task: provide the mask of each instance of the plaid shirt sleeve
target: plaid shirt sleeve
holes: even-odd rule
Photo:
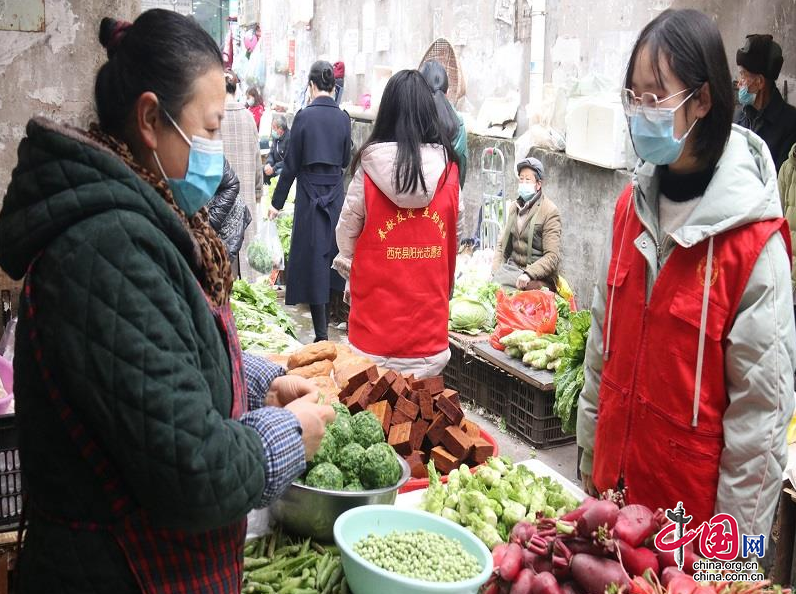
[[[263,446],[263,463],[265,474],[265,487],[259,507],[267,507],[283,493],[293,481],[303,473],[306,467],[304,446],[302,440],[302,429],[296,416],[288,410],[274,407],[263,407],[243,415],[241,423],[254,429],[260,436]]]
[[[243,352],[242,357],[247,390],[248,406],[249,412],[264,407],[267,394],[272,382],[279,377],[285,375],[284,368],[272,362],[265,358]]]

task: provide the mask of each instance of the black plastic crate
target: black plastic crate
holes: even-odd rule
[[[22,481],[18,448],[17,429],[15,423],[15,415],[0,415],[0,531],[13,530],[18,526],[22,508]]]
[[[506,416],[507,428],[539,449],[545,449],[567,444],[575,441],[575,435],[567,435],[562,431],[560,419],[553,413],[554,397],[554,392],[545,392],[527,383],[512,378],[512,382]]]
[[[509,390],[511,377],[500,369],[491,364],[476,357],[471,356],[466,359],[462,368],[460,390],[462,397],[483,408],[490,413],[501,417],[505,416],[509,397]]]
[[[447,365],[443,371],[443,377],[446,388],[460,392],[460,382],[461,370],[464,360],[464,351],[457,343],[450,342],[451,357]]]

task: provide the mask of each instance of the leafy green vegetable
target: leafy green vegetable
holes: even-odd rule
[[[574,433],[576,426],[578,398],[585,382],[585,373],[583,367],[587,340],[591,322],[591,316],[589,310],[583,310],[570,315],[571,326],[568,336],[568,345],[560,364],[554,375],[555,393],[554,412],[561,419],[563,432]]]
[[[257,239],[250,243],[247,252],[247,258],[250,266],[255,270],[263,274],[270,274],[273,270],[277,263],[273,255],[264,242]]]
[[[235,280],[230,303],[235,320],[242,349],[246,351],[261,351],[265,353],[280,353],[297,349],[301,346],[297,341],[293,321],[278,303],[276,292],[271,285],[265,282],[250,284],[243,280]]]
[[[353,440],[366,449],[371,446],[385,441],[384,435],[384,431],[381,424],[373,413],[369,411],[362,411],[351,417],[351,425],[353,432]]]
[[[342,472],[333,464],[329,462],[324,462],[313,467],[308,474],[306,478],[306,485],[311,487],[330,490],[342,490],[344,486],[344,481]]]
[[[294,219],[294,215],[292,214],[281,214],[276,220],[277,231],[284,253],[286,260],[289,254]]]
[[[397,484],[401,476],[401,467],[394,449],[389,444],[381,442],[370,446],[365,452],[362,462],[360,474],[360,479],[365,489],[375,489],[387,487]]]
[[[450,303],[450,309],[449,328],[455,331],[475,335],[479,334],[482,330],[491,330],[494,326],[494,309],[478,300],[468,297],[454,297]]]
[[[333,423],[332,423],[326,428],[326,433],[331,435],[338,449],[343,448],[352,442],[354,437],[352,425],[352,417],[343,415],[337,415]]]
[[[360,492],[366,490],[358,478],[354,478],[350,483],[346,484],[343,490],[346,491]]]
[[[358,483],[362,464],[362,461],[366,451],[360,444],[353,442],[346,445],[337,452],[334,459],[335,464],[340,468],[347,482],[352,482],[355,478]]]

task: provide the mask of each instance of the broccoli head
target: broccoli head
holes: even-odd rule
[[[342,402],[337,401],[331,404],[332,407],[335,411],[338,417],[341,416],[351,417],[350,411],[348,409]]]
[[[345,446],[353,441],[353,430],[350,416],[340,415],[338,414],[333,423],[327,426],[326,433],[331,435],[335,443],[337,451],[341,449]]]
[[[401,467],[394,449],[388,443],[377,443],[367,448],[362,463],[360,474],[360,479],[365,489],[378,489],[396,485],[401,477]]]
[[[324,462],[314,466],[307,475],[306,480],[306,485],[315,488],[330,490],[342,490],[344,486],[344,480],[342,472],[334,465],[328,462]]]
[[[385,442],[384,432],[381,424],[373,413],[369,411],[363,411],[358,413],[351,418],[351,423],[353,431],[353,439],[363,447],[367,449],[372,445]]]
[[[365,491],[365,489],[359,479],[355,477],[350,483],[346,484],[343,490],[346,491],[352,491],[356,492]]]
[[[359,482],[358,478],[360,473],[362,463],[366,450],[359,443],[353,442],[346,445],[338,451],[335,457],[334,462],[342,472],[347,482],[352,482],[354,478]]]

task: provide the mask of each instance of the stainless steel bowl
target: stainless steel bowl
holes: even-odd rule
[[[358,492],[324,490],[293,483],[281,498],[270,506],[270,514],[290,533],[330,543],[334,540],[333,527],[336,520],[341,514],[350,509],[365,505],[394,503],[399,489],[408,481],[411,475],[410,467],[403,458],[397,456],[403,472],[397,484],[387,488]]]

